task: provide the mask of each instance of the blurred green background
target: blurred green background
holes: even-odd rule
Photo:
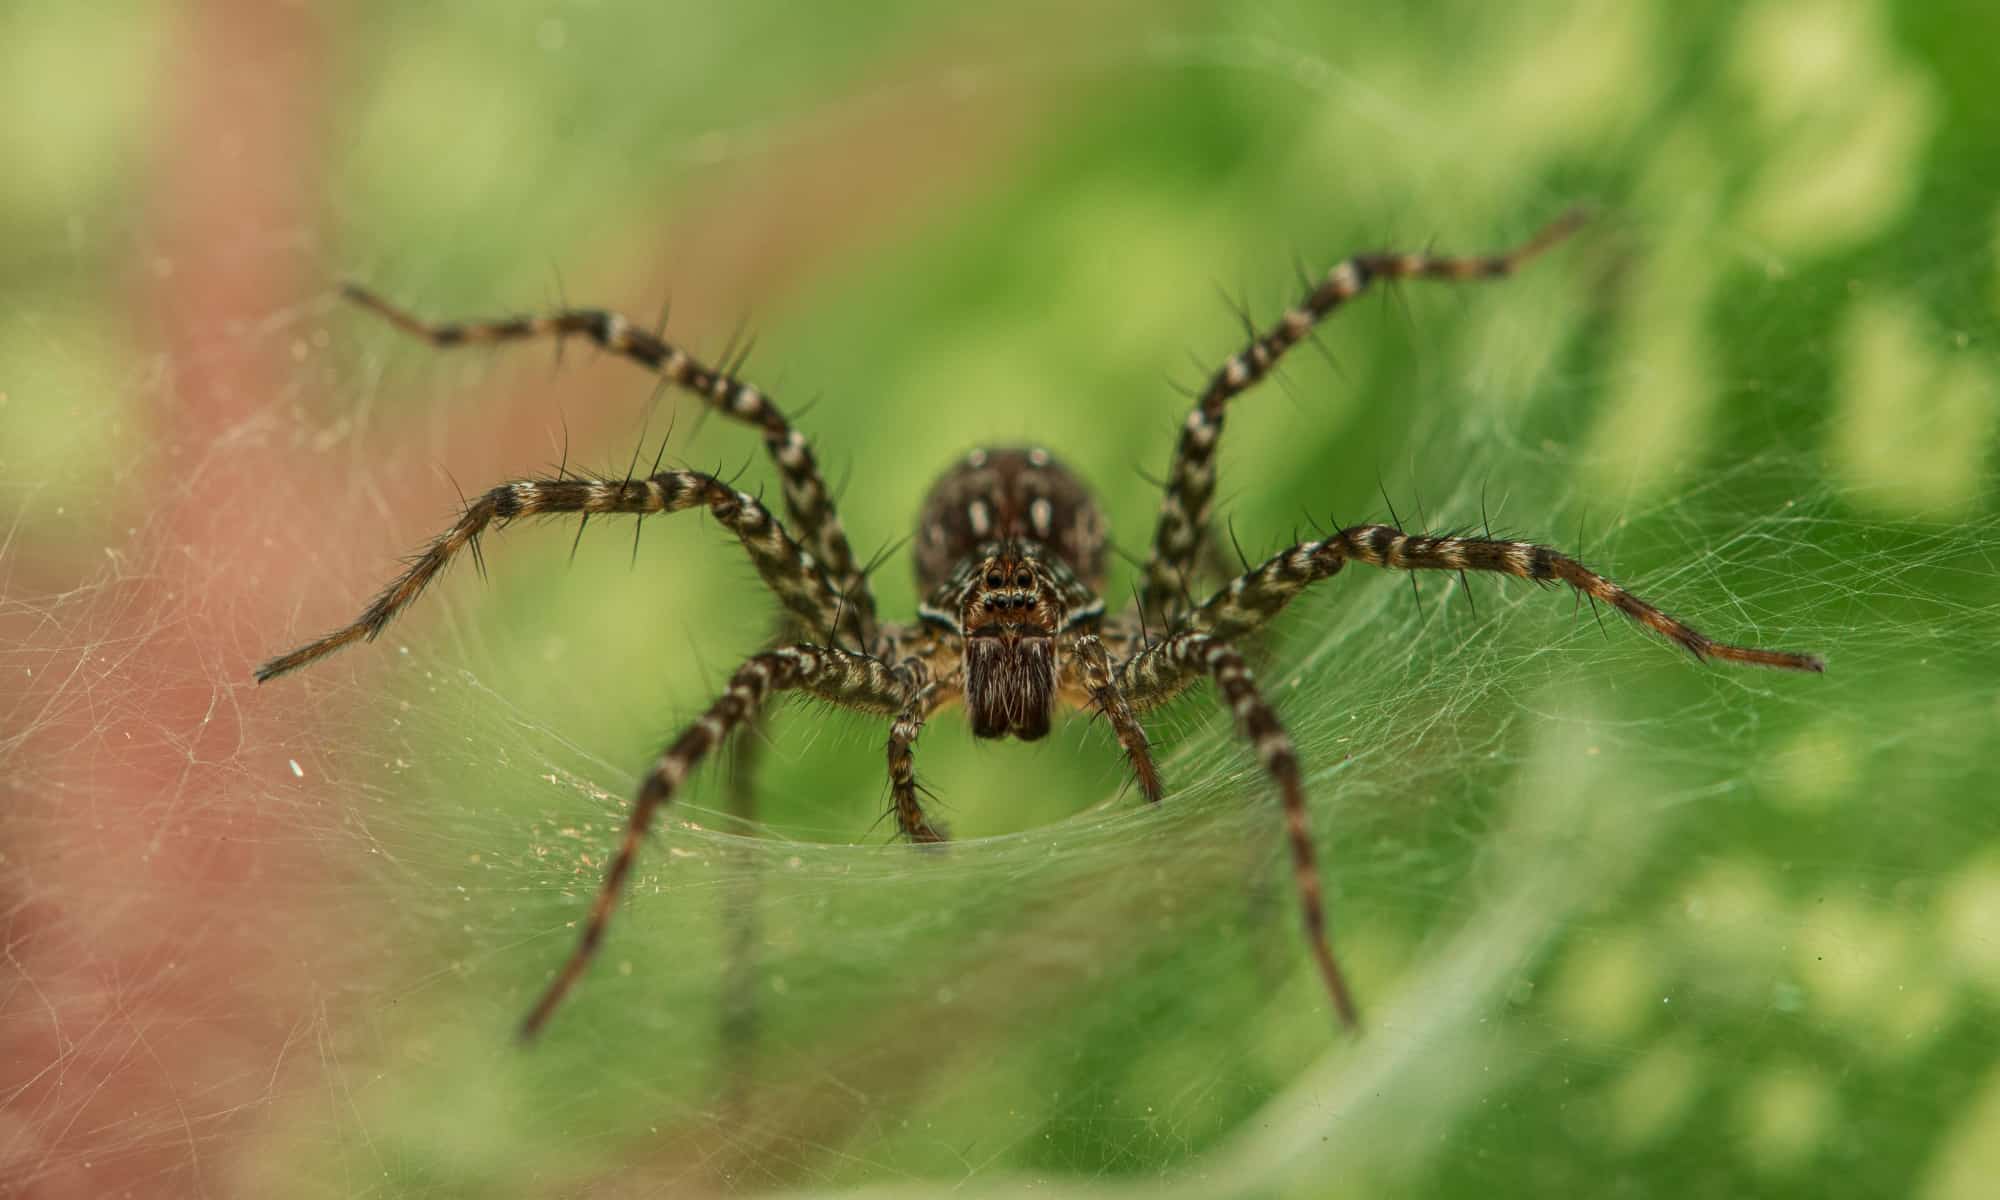
[[[307,6],[19,5],[0,15],[0,272],[0,672],[24,687],[0,706],[10,947],[0,1002],[0,1170],[30,1193],[439,1196],[1178,1191],[1199,1195],[1988,1195],[2000,1171],[2000,859],[1995,818],[2000,527],[1995,516],[2000,105],[1987,59],[2000,19],[1988,6],[1801,0],[1767,4],[1065,5],[980,14],[931,5],[668,7],[612,2]],[[756,438],[581,345],[437,354],[336,303],[346,275],[434,315],[495,315],[567,302],[619,307],[714,358],[746,321],[759,340],[747,370],[811,435],[863,554],[906,536],[935,472],[974,444],[1041,442],[1095,483],[1120,546],[1141,556],[1189,386],[1240,343],[1234,303],[1269,321],[1313,273],[1355,249],[1498,250],[1582,198],[1600,220],[1516,281],[1371,295],[1233,411],[1221,454],[1220,511],[1252,561],[1329,521],[1496,528],[1568,549],[1720,639],[1824,652],[1823,679],[1700,667],[1630,627],[1514,581],[1394,578],[1356,567],[1295,604],[1256,662],[1305,756],[1335,933],[1368,1018],[1362,1039],[1337,1034],[1300,940],[1276,799],[1205,688],[1150,722],[1171,790],[1150,812],[1126,789],[1108,731],[1078,719],[1041,744],[974,744],[954,713],[925,730],[918,762],[959,842],[919,855],[889,838],[879,721],[796,705],[769,722],[752,816],[727,811],[728,762],[711,763],[654,839],[600,961],[537,1046],[516,1048],[511,1027],[570,945],[638,774],[771,630],[771,610],[737,548],[705,520],[510,529],[374,645],[259,690],[252,663],[349,617],[470,491],[558,464],[623,473],[634,452],[772,482]],[[885,614],[913,609],[906,549],[875,576]]]

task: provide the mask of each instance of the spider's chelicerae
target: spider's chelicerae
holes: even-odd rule
[[[780,692],[793,691],[891,719],[886,761],[897,825],[912,842],[938,842],[945,835],[921,808],[912,751],[926,720],[949,704],[963,702],[976,737],[1041,739],[1060,705],[1106,716],[1147,801],[1158,802],[1163,790],[1139,716],[1209,678],[1281,794],[1307,943],[1340,1021],[1353,1028],[1357,1010],[1329,944],[1297,753],[1239,649],[1308,585],[1336,574],[1349,561],[1402,570],[1486,571],[1566,585],[1652,629],[1699,658],[1818,673],[1818,656],[1719,643],[1567,556],[1542,545],[1486,538],[1420,536],[1383,523],[1354,526],[1283,550],[1196,604],[1183,601],[1205,541],[1215,485],[1215,452],[1229,402],[1256,384],[1321,321],[1377,280],[1501,278],[1569,234],[1581,220],[1572,212],[1509,251],[1470,258],[1404,253],[1359,254],[1337,264],[1288,311],[1213,372],[1184,423],[1166,481],[1153,541],[1134,603],[1113,614],[1103,598],[1107,524],[1084,484],[1043,449],[975,449],[934,483],[918,521],[914,562],[923,598],[913,625],[883,623],[809,446],[766,393],[609,311],[577,310],[475,323],[428,323],[355,286],[348,297],[438,347],[579,334],[647,367],[727,416],[758,427],[780,475],[789,528],[752,496],[698,470],[659,470],[645,478],[565,477],[504,482],[479,497],[348,625],[265,663],[255,673],[264,682],[380,632],[457,556],[497,522],[558,514],[652,514],[704,507],[737,537],[785,611],[786,635],[736,668],[721,696],[662,752],[644,779],[576,947],[523,1022],[524,1037],[541,1029],[594,957],[648,828],[696,765]]]

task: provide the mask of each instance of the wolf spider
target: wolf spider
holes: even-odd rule
[[[576,946],[522,1023],[522,1037],[536,1035],[591,962],[652,820],[703,757],[756,716],[772,694],[788,690],[891,719],[886,755],[894,815],[903,835],[920,844],[945,839],[920,806],[912,752],[927,719],[953,701],[965,704],[975,737],[1035,740],[1047,734],[1058,705],[1104,715],[1148,803],[1164,790],[1139,716],[1209,677],[1281,795],[1307,943],[1339,1021],[1355,1029],[1358,1011],[1329,943],[1297,752],[1238,650],[1308,585],[1336,574],[1349,560],[1399,570],[1486,571],[1575,588],[1704,659],[1814,672],[1824,669],[1817,656],[1719,643],[1567,556],[1542,545],[1486,538],[1420,535],[1386,524],[1355,525],[1281,551],[1197,604],[1181,603],[1205,538],[1215,486],[1214,454],[1229,402],[1262,380],[1320,322],[1375,281],[1501,278],[1573,232],[1582,218],[1570,212],[1507,252],[1461,257],[1405,253],[1361,253],[1337,264],[1274,324],[1216,369],[1185,420],[1166,481],[1154,538],[1133,605],[1113,616],[1102,599],[1108,526],[1086,487],[1042,448],[975,449],[934,483],[918,521],[914,558],[922,599],[913,625],[883,623],[810,448],[765,392],[610,311],[570,310],[484,322],[429,323],[352,284],[346,296],[436,347],[579,335],[650,369],[724,415],[759,428],[781,478],[789,530],[757,498],[699,470],[657,470],[646,478],[565,477],[508,481],[475,498],[350,624],[266,662],[255,671],[260,683],[309,664],[357,640],[372,639],[463,551],[493,525],[559,513],[647,515],[703,507],[740,540],[758,573],[786,611],[784,641],[743,661],[720,697],[661,753],[643,781]]]

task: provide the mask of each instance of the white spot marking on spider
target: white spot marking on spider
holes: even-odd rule
[[[1037,536],[1044,538],[1050,536],[1053,512],[1051,502],[1045,498],[1038,498],[1030,504],[1030,517],[1032,526]]]
[[[1240,387],[1249,381],[1250,371],[1248,367],[1242,360],[1240,356],[1231,357],[1224,370],[1224,376],[1227,383],[1233,387]]]
[[[1051,457],[1045,448],[1033,447],[1028,451],[1027,458],[1030,465],[1038,468],[1047,467],[1051,461]]]
[[[604,341],[607,346],[614,349],[624,349],[628,333],[627,322],[621,314],[612,312],[604,314]]]
[[[805,443],[801,434],[795,430],[791,430],[778,451],[779,462],[788,469],[796,470],[801,467],[805,459]]]
[[[1311,325],[1311,317],[1309,313],[1300,309],[1291,309],[1286,312],[1283,319],[1284,326],[1289,334],[1294,337],[1302,336]]]
[[[1255,710],[1257,701],[1254,696],[1246,694],[1235,701],[1232,706],[1232,711],[1239,720],[1247,718],[1251,712]]]
[[[984,537],[991,531],[991,515],[989,507],[983,500],[974,500],[967,506],[967,513],[972,531],[976,536]]]
[[[1260,341],[1251,345],[1250,354],[1253,363],[1260,368],[1267,366],[1270,360],[1270,353],[1267,347]]]
[[[304,772],[301,766],[294,758],[288,761],[289,767],[293,775],[298,778],[304,778]]]
[[[685,374],[690,362],[688,355],[681,348],[676,347],[671,349],[663,368],[666,375],[670,378],[677,380],[681,379]]]
[[[1407,275],[1414,275],[1422,271],[1426,262],[1424,256],[1413,254],[1403,254],[1398,260],[1397,269],[1400,274]]]
[[[612,496],[612,490],[609,484],[599,481],[593,481],[588,486],[587,503],[594,506],[604,506],[609,504]]]
[[[732,403],[734,410],[740,414],[753,415],[761,411],[763,403],[762,395],[753,387],[746,386],[738,390]]]
[[[529,481],[515,482],[511,487],[517,507],[524,513],[532,511],[539,506],[539,496],[535,484]]]
[[[965,460],[968,465],[974,468],[982,468],[986,466],[988,461],[988,452],[983,449],[974,449],[968,453]]]
[[[1288,740],[1282,733],[1273,732],[1259,739],[1256,744],[1256,748],[1263,759],[1267,762],[1281,754],[1288,753],[1291,748]],[[1303,827],[1303,815],[1299,814],[1298,823]]]
[[[1359,277],[1352,260],[1344,260],[1331,269],[1328,278],[1329,283],[1337,294],[1343,299],[1353,296],[1359,289]]]

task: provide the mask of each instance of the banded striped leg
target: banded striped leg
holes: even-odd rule
[[[1146,800],[1155,804],[1161,799],[1163,788],[1144,729],[1119,685],[1114,666],[1102,641],[1095,635],[1086,635],[1076,640],[1071,659],[1077,664],[1079,676],[1092,702],[1108,719]]]
[[[1275,712],[1263,698],[1239,652],[1226,641],[1201,632],[1183,632],[1156,644],[1122,665],[1118,676],[1130,702],[1140,710],[1163,703],[1205,674],[1213,678],[1221,697],[1232,713],[1239,733],[1252,744],[1261,764],[1279,787],[1291,849],[1304,931],[1325,987],[1341,1024],[1352,1030],[1360,1026],[1357,1009],[1328,938],[1321,885],[1296,751]]]
[[[907,702],[902,681],[880,660],[827,647],[798,644],[753,655],[733,674],[722,696],[663,752],[639,788],[624,834],[613,856],[574,950],[524,1020],[520,1034],[525,1040],[537,1034],[593,959],[622,889],[657,811],[667,803],[700,760],[743,724],[753,719],[771,694],[796,689],[841,706],[877,713],[895,712]]]
[[[842,602],[810,557],[756,499],[705,473],[672,470],[635,480],[588,479],[526,480],[501,484],[470,502],[457,522],[411,559],[408,569],[377,595],[354,622],[268,661],[255,670],[259,683],[309,664],[357,640],[372,640],[463,550],[480,556],[479,538],[496,521],[504,525],[518,518],[572,513],[648,515],[704,506],[745,545],[761,578],[791,614],[811,629],[831,630]]]
[[[1385,252],[1355,255],[1339,263],[1269,330],[1251,340],[1213,374],[1187,418],[1169,470],[1151,554],[1145,568],[1139,604],[1147,619],[1163,622],[1169,607],[1188,587],[1207,528],[1215,486],[1214,455],[1229,401],[1264,379],[1287,351],[1304,339],[1316,325],[1377,280],[1427,279],[1464,280],[1504,277],[1578,228],[1586,218],[1582,210],[1571,210],[1514,249],[1473,258]]]
[[[344,295],[405,331],[440,348],[552,337],[587,336],[606,350],[643,365],[727,417],[758,427],[779,471],[787,511],[800,543],[809,549],[834,589],[845,597],[840,632],[859,646],[871,645],[875,632],[875,604],[864,573],[858,566],[810,447],[766,393],[734,377],[731,366],[711,367],[616,312],[582,309],[483,321],[429,322],[354,284],[343,285]]]
[[[939,844],[948,840],[948,832],[941,823],[935,823],[926,817],[919,800],[920,787],[914,775],[914,745],[929,714],[937,709],[941,702],[935,687],[926,687],[913,696],[895,717],[887,747],[887,765],[891,784],[892,804],[900,832],[912,842],[920,844]]]
[[[1337,573],[1349,559],[1388,569],[1495,572],[1547,584],[1563,583],[1594,602],[1601,601],[1690,652],[1697,659],[1812,672],[1824,671],[1824,660],[1813,654],[1727,644],[1711,638],[1566,555],[1533,543],[1476,538],[1416,536],[1387,525],[1366,525],[1347,528],[1324,540],[1305,542],[1285,550],[1235,580],[1187,616],[1183,627],[1232,641],[1261,628],[1309,584]]]

